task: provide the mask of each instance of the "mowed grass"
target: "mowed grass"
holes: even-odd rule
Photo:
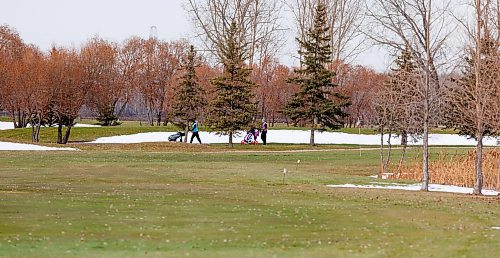
[[[124,145],[130,147],[112,150],[102,148],[75,152],[0,152],[0,256],[12,257],[21,256],[52,257],[84,256],[91,257],[131,257],[135,256],[172,257],[341,257],[349,256],[366,257],[496,257],[500,252],[500,234],[490,227],[500,226],[500,199],[452,194],[373,190],[327,188],[326,184],[367,183],[375,180],[367,176],[375,174],[378,168],[378,152],[365,150],[360,159],[358,150],[332,150],[324,152],[256,153],[195,152],[179,148],[174,153],[165,145],[159,145],[153,150],[137,150],[135,145]],[[284,186],[282,172],[285,167],[289,170]],[[416,150],[410,150],[410,158],[418,155]]]

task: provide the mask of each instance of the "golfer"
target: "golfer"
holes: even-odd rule
[[[192,136],[190,142],[191,143],[192,143],[194,138],[196,137],[199,143],[202,144],[199,134],[198,123],[196,119],[192,126]]]
[[[264,117],[262,120],[261,134],[261,138],[264,146],[265,145],[267,144],[266,140],[267,142],[267,130],[268,126]]]

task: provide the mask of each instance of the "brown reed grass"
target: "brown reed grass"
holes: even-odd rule
[[[452,154],[445,152],[441,153],[435,161],[430,162],[429,167],[430,179],[431,183],[453,185],[472,188],[474,185],[476,172],[475,168],[476,156],[475,150],[465,154]],[[483,152],[483,188],[487,189],[500,190],[500,149],[488,150]],[[396,173],[391,177],[401,179],[406,179],[422,181],[422,163],[416,161],[404,166],[403,166],[400,173]]]

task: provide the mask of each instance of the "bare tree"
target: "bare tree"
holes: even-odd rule
[[[141,66],[140,77],[140,84],[139,88],[146,108],[148,113],[148,121],[150,125],[160,125],[165,114],[167,95],[169,86],[176,81],[175,77],[180,67],[180,61],[185,55],[188,43],[184,41],[170,42],[158,41],[157,39],[151,38],[143,43],[144,58]]]
[[[422,190],[427,191],[429,182],[429,173],[428,168],[429,162],[428,141],[429,131],[432,115],[437,113],[430,110],[438,110],[438,96],[440,83],[438,73],[438,60],[448,38],[450,34],[449,22],[447,12],[449,8],[450,0],[435,2],[431,0],[373,0],[373,5],[366,8],[372,25],[366,33],[375,43],[387,46],[402,52],[407,46],[415,61],[420,75],[414,96],[422,105],[423,156],[423,179]]]
[[[232,22],[236,22],[238,29],[238,41],[241,45],[250,66],[256,63],[260,63],[264,57],[276,55],[283,43],[281,35],[282,28],[281,23],[282,1],[278,0],[187,0],[186,8],[190,14],[196,26],[198,35],[202,39],[205,49],[214,50],[213,54],[219,61],[224,59],[224,54],[217,50],[222,49],[219,45],[223,43],[227,36]]]
[[[22,102],[23,97],[21,95],[22,84],[19,79],[23,74],[23,70],[24,64],[23,59],[26,46],[15,29],[5,26],[0,26],[0,99],[2,107],[8,111],[12,117],[15,128],[21,128],[26,127],[28,117],[25,111],[25,107]]]
[[[406,151],[409,135],[418,135],[422,124],[420,119],[422,115],[421,105],[413,97],[416,93],[418,78],[418,74],[416,70],[416,66],[413,60],[410,52],[406,49],[395,61],[396,66],[391,70],[385,83],[374,99],[374,105],[377,116],[377,122],[381,136],[380,154],[381,158],[381,167],[379,175],[389,172],[392,145],[391,140],[392,135],[396,134],[401,136],[401,144],[403,148],[397,171],[400,172]],[[384,158],[384,140],[383,135],[388,132],[387,147],[388,145],[387,154]]]
[[[483,137],[490,135],[498,135],[500,131],[498,123],[500,119],[499,99],[500,93],[500,52],[499,13],[500,9],[498,0],[471,0],[470,9],[474,11],[475,20],[473,26],[462,21],[461,22],[470,38],[470,43],[466,50],[468,56],[463,77],[448,86],[447,99],[448,108],[447,112],[448,123],[463,134],[473,137],[477,140],[476,151],[476,160],[474,194],[481,194],[483,183],[482,161],[483,157]]]
[[[80,110],[84,103],[88,92],[86,88],[84,67],[77,51],[73,49],[53,48],[49,58],[50,65],[49,81],[52,86],[53,97],[52,101],[53,105],[53,109],[57,117],[58,131],[57,143],[62,144],[68,143],[72,127],[74,126],[75,120],[78,116]],[[66,127],[66,130],[63,137],[63,127]]]
[[[46,56],[37,48],[33,46],[29,46],[25,48],[23,62],[24,64],[22,74],[18,81],[24,86],[18,89],[25,98],[24,103],[26,113],[29,117],[29,122],[31,126],[32,138],[32,142],[39,142],[40,130],[49,111],[50,103],[52,99],[52,91],[51,86],[48,80],[48,64]]]
[[[93,37],[83,47],[80,54],[85,73],[85,80],[86,86],[89,91],[87,105],[97,113],[97,119],[105,126],[115,125],[118,119],[116,112],[118,101],[123,98],[124,88],[124,84],[120,83],[119,79],[118,60],[118,48],[117,44],[107,41],[97,37]]]
[[[117,106],[117,110],[116,115],[119,119],[129,103],[133,98],[135,93],[138,92],[139,78],[139,74],[144,56],[144,52],[142,48],[143,40],[137,37],[133,37],[128,39],[120,46],[118,54],[118,71],[119,75],[118,82],[121,86],[123,90],[122,97],[120,101],[120,107]]]

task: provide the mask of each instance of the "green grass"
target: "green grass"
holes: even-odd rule
[[[178,257],[338,257],[352,256],[365,257],[493,257],[500,252],[500,235],[491,226],[500,226],[500,199],[450,194],[373,190],[326,188],[325,184],[368,183],[374,180],[366,176],[375,174],[378,168],[378,151],[363,151],[361,159],[357,150],[293,153],[208,153],[213,150],[226,150],[221,146],[198,146],[203,151],[195,153],[190,148],[182,149],[180,144],[157,144],[152,151],[139,150],[140,145],[126,145],[120,149],[100,148],[76,152],[0,152],[0,256],[11,257],[21,256],[54,257],[82,256],[91,257],[129,257],[133,256]],[[285,185],[282,185],[282,172],[285,167],[289,169]],[[413,157],[418,153],[412,149],[408,156]],[[302,161],[296,170],[297,159]],[[286,145],[275,149],[288,149]],[[467,151],[462,149],[449,151]]]
[[[0,116],[0,122],[10,122],[13,120],[11,118],[3,116]]]

